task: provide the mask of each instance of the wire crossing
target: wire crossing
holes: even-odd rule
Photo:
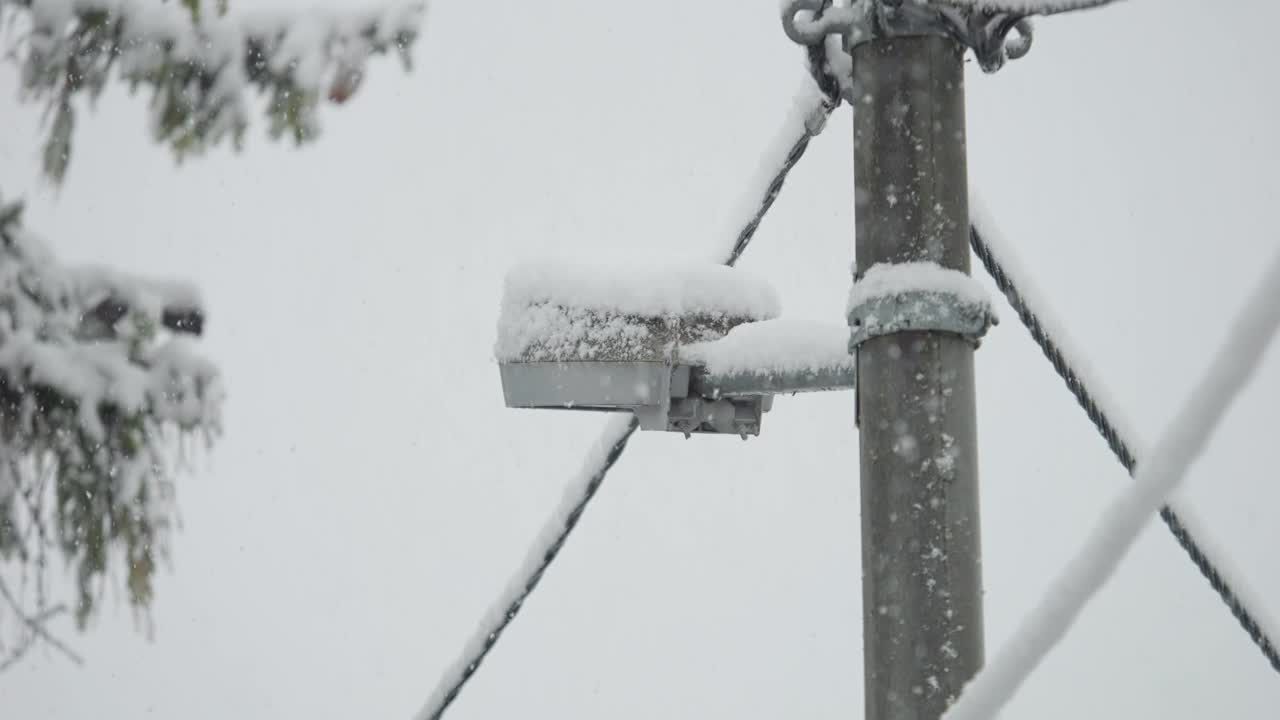
[[[621,458],[640,423],[633,415],[627,422],[611,424],[594,450],[600,457],[589,456],[585,470],[576,481],[582,483],[580,496],[572,485],[544,535],[534,544],[527,574],[500,596],[478,630],[415,719],[440,720],[482,664],[556,559],[610,470]],[[977,225],[971,222],[969,235],[972,248],[1043,352],[1113,452],[1132,477],[1136,472],[1137,460],[1118,429],[1033,309]],[[804,120],[770,180],[721,263],[734,266],[751,243],[761,223],[774,204],[786,180],[841,101],[841,86],[828,64],[822,43],[807,47],[810,74],[820,92],[805,109]],[[1178,542],[1272,666],[1280,673],[1280,655],[1258,620],[1180,518],[1166,504],[1159,514]],[[1110,4],[1118,0],[940,0],[945,4],[1010,15],[1052,14]],[[817,20],[832,4],[827,0],[813,10],[812,20]],[[1008,53],[1010,58],[1025,53],[1026,45],[1018,45]],[[1023,39],[1029,41],[1029,31],[1022,30]]]
[[[1098,402],[1020,291],[1015,281],[1000,262],[976,225],[970,225],[970,239],[972,248],[1039,347],[1127,472],[1133,476],[1137,467],[1137,460],[1115,425]],[[1253,642],[1276,671],[1280,673],[1280,657],[1274,643],[1264,632],[1255,616],[1232,588],[1214,562],[1201,547],[1175,512],[1166,504],[1158,514],[1177,542],[1226,605]]]
[[[1158,506],[1176,490],[1195,461],[1208,449],[1225,416],[1263,364],[1263,359],[1280,326],[1280,254],[1274,254],[1263,276],[1228,326],[1227,336],[1211,354],[1209,367],[1192,383],[1190,392],[1179,405],[1131,480],[1101,513],[1080,547],[1056,574],[1036,605],[1025,615],[995,657],[973,678],[943,716],[944,720],[989,720],[996,717],[1041,662],[1055,649],[1088,604],[1116,572]]]

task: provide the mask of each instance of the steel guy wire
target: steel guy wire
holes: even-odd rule
[[[1034,340],[1120,462],[1131,476],[1135,472],[1137,460],[1115,425],[1102,408],[1019,290],[1016,282],[1002,265],[976,226],[970,225],[970,240],[974,252],[1005,296]],[[1253,642],[1276,671],[1280,673],[1280,655],[1271,639],[1266,635],[1253,613],[1231,587],[1213,561],[1201,547],[1171,507],[1164,505],[1159,514],[1177,542],[1226,605]]]
[[[611,441],[606,437],[601,439],[609,445],[601,466],[595,470],[584,487],[583,494],[566,519],[558,535],[542,554],[542,560],[521,586],[521,590],[485,637],[479,649],[445,690],[434,695],[417,716],[417,720],[440,720],[517,615],[561,550],[608,473],[623,454],[630,439],[638,429],[638,421],[634,416],[620,435]],[[787,177],[803,156],[811,140],[821,132],[826,120],[839,104],[839,86],[825,82],[830,76],[821,65],[826,62],[822,55],[809,52],[810,72],[822,91],[821,101],[810,116],[818,121],[807,122],[769,184],[755,212],[737,235],[734,245],[723,261],[724,265],[733,266],[749,246],[761,222],[776,200]]]
[[[543,551],[541,562],[524,582],[520,592],[513,600],[499,618],[497,623],[487,634],[478,652],[463,668],[460,674],[444,692],[433,696],[427,705],[417,717],[421,720],[439,720],[474,674],[516,616],[526,600],[536,588],[547,570],[558,555],[609,471],[621,456],[632,436],[638,428],[638,421],[634,416],[622,433],[613,441],[604,455],[602,465],[595,470],[584,487],[583,494],[571,512],[566,516],[563,527],[551,545]]]
[[[804,127],[792,145],[782,165],[772,178],[756,211],[740,231],[728,256],[722,261],[724,265],[733,267],[751,242],[761,222],[772,207],[792,169],[796,166],[805,153],[811,140],[821,133],[827,119],[840,104],[840,87],[826,68],[825,51],[821,45],[807,47],[810,74],[823,95],[820,104],[810,116],[811,121],[806,121]]]
[[[1132,475],[1136,467],[1136,458],[1112,422],[1019,291],[1014,280],[999,262],[977,227],[970,225],[970,240],[975,253],[1005,295],[1036,342],[1125,469]],[[1217,566],[1173,509],[1166,505],[1158,513],[1177,542],[1205,578],[1273,668],[1280,673],[1280,654],[1271,638],[1267,636],[1254,614],[1231,586]],[[940,0],[948,4],[990,11],[1044,15],[1103,6],[1119,0],[1051,0],[1036,3],[1013,0]],[[812,61],[815,56],[811,46],[811,68],[815,72],[831,73],[827,66]]]
[[[1023,15],[1040,15],[1044,16],[1097,8],[1119,2],[1121,0],[936,0],[942,4],[970,8],[977,11]]]

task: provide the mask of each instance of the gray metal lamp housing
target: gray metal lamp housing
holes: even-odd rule
[[[730,329],[743,323],[777,317],[779,305],[772,287],[746,273],[718,265],[659,268],[636,265],[585,266],[572,263],[522,265],[507,275],[495,354],[499,362],[505,401],[509,407],[634,412],[642,429],[755,435],[767,403],[764,398],[701,398],[690,395],[691,368],[678,364],[681,347],[723,337]]]
[[[495,350],[507,407],[634,412],[643,430],[747,435],[759,435],[762,414],[771,407],[773,393],[851,387],[853,370],[846,350],[847,328],[834,327],[822,334],[826,360],[798,369],[767,355],[794,346],[796,328],[778,326],[779,303],[771,287],[747,273],[722,266],[647,268],[630,265],[595,267],[558,263],[525,265],[514,269],[506,281]]]

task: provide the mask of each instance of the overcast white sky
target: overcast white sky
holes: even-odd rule
[[[57,193],[38,180],[40,108],[18,104],[14,68],[0,66],[0,188],[29,198],[28,220],[65,256],[197,280],[212,307],[206,349],[222,366],[230,392],[225,437],[178,489],[185,524],[155,598],[155,641],[136,632],[125,601],[113,597],[91,632],[73,639],[88,661],[82,669],[42,652],[0,677],[0,708],[6,718],[399,718],[414,712],[516,564],[604,421],[600,416],[504,410],[491,348],[503,272],[519,257],[643,252],[677,261],[725,243],[724,224],[803,73],[800,51],[781,34],[774,0],[482,2],[435,0],[409,76],[382,60],[350,106],[325,110],[322,142],[301,151],[267,143],[256,126],[243,156],[224,150],[180,167],[148,141],[143,100],[113,89],[78,132],[68,183]],[[1276,244],[1275,209],[1280,199],[1275,3],[1244,0],[1223,20],[1192,0],[1142,2],[1041,22],[1032,55],[992,77],[969,65],[970,178],[1129,415],[1151,440],[1185,393]],[[642,434],[609,479],[561,558],[449,718],[858,718],[862,708],[857,450],[850,394],[779,399],[756,440]],[[1280,682],[1163,529],[1153,524],[1122,569],[1004,715],[1051,720],[1085,717],[1273,718]],[[988,649],[997,648],[1126,477],[1008,310],[978,355]],[[793,177],[743,264],[776,284],[787,316],[841,322],[853,245],[850,117],[843,108]],[[1280,614],[1275,440],[1280,423],[1280,356],[1275,353],[1191,476],[1184,495],[1261,596]]]

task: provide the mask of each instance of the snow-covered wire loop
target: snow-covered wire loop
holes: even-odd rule
[[[781,17],[784,30],[789,39],[798,44],[806,46],[821,46],[827,36],[846,30],[852,18],[849,14],[825,12],[831,7],[831,0],[784,0],[781,7]]]
[[[989,13],[982,11],[971,11],[967,16],[953,8],[944,8],[939,11],[951,26],[957,38],[972,49],[980,67],[984,72],[993,73],[1002,68],[1007,61],[1020,59],[1029,53],[1033,39],[1033,28],[1026,16],[1009,13]]]
[[[1041,350],[1120,462],[1131,475],[1136,472],[1138,461],[1119,429],[1042,321],[1019,288],[1018,281],[1003,264],[979,224],[975,222],[970,229],[970,241],[975,254],[989,273]],[[1159,515],[1179,545],[1208,582],[1273,668],[1280,673],[1280,655],[1272,639],[1268,637],[1256,615],[1246,604],[1224,576],[1218,565],[1204,549],[1174,510],[1167,505],[1160,508]]]
[[[1016,37],[1007,37],[1003,47],[1009,60],[1017,60],[1027,55],[1031,48],[1033,40],[1033,27],[1029,18],[1021,18],[1015,23],[1014,28],[1017,32]]]
[[[811,76],[826,99],[826,106],[832,110],[839,105],[841,98],[841,91],[840,84],[834,74],[830,71],[826,55],[825,36],[821,41],[805,46]],[[820,0],[818,7],[815,11],[814,18],[818,21],[832,5],[832,0]]]

